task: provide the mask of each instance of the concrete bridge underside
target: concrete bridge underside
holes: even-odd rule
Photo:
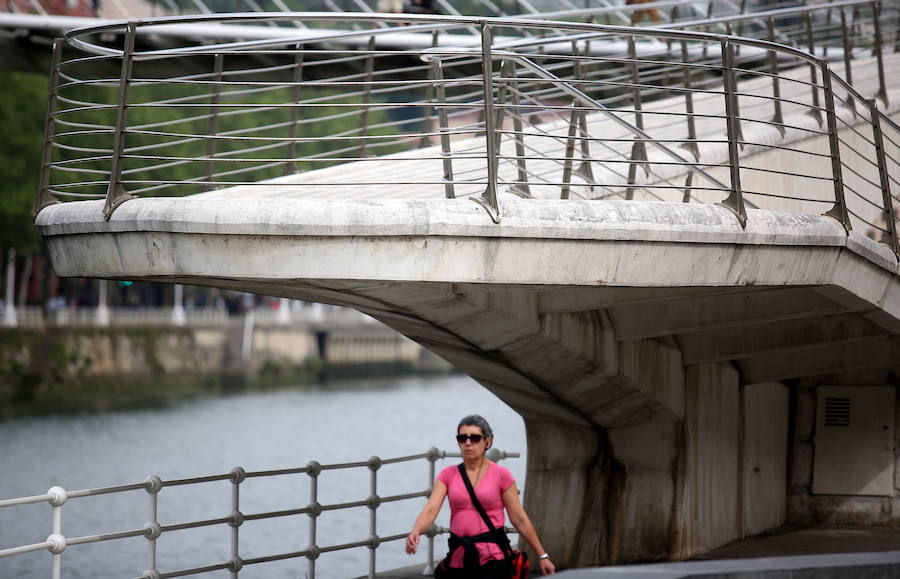
[[[897,261],[889,249],[824,217],[752,209],[746,230],[728,209],[713,205],[629,201],[549,201],[503,196],[504,218],[497,226],[479,205],[462,200],[321,202],[292,199],[136,199],[123,204],[107,223],[97,201],[44,208],[37,220],[59,274],[210,285],[348,306],[365,312],[429,348],[475,378],[525,417],[529,455],[526,503],[548,549],[565,568],[644,560],[683,559],[787,522],[900,523],[900,501],[892,497],[837,498],[812,494],[812,388],[819,385],[896,385],[900,367],[900,290]]]

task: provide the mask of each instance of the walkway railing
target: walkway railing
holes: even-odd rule
[[[138,326],[170,326],[217,327],[241,323],[248,312],[244,312],[239,316],[230,316],[226,307],[195,307],[191,308],[155,307],[62,307],[50,310],[35,306],[16,307],[17,326],[30,328],[56,327],[108,326],[115,327]],[[351,309],[309,303],[309,307],[289,307],[286,311],[263,306],[252,308],[253,323],[258,326],[297,325],[358,328],[376,323],[372,318]]]
[[[648,29],[560,21],[368,14],[247,14],[132,22],[76,31],[56,43],[42,183],[36,209],[63,198],[105,198],[108,219],[120,204],[136,196],[204,193],[209,198],[275,193],[328,199],[378,197],[470,197],[483,205],[497,222],[502,218],[501,193],[541,198],[634,199],[724,203],[745,226],[748,206],[834,216],[848,230],[861,228],[898,251],[896,172],[900,156],[885,61],[897,62],[898,33],[896,5],[869,0],[850,1],[707,18]],[[171,25],[273,23],[271,39],[155,50],[140,48],[139,37]],[[477,29],[477,45],[449,32]],[[101,43],[109,34],[119,34],[123,44],[113,47]],[[559,17],[590,18],[590,12],[574,10]],[[421,45],[424,36],[432,48],[397,48]],[[285,26],[301,21],[309,31]]]
[[[41,542],[0,549],[0,558],[46,550],[52,554],[52,579],[62,578],[62,561],[64,551],[75,546],[143,537],[147,542],[147,570],[137,579],[162,579],[191,576],[213,571],[225,570],[235,579],[245,567],[290,559],[304,559],[308,577],[314,579],[316,575],[316,560],[324,553],[367,547],[369,551],[368,577],[375,577],[378,547],[386,543],[404,540],[407,534],[379,535],[379,507],[388,503],[416,500],[430,495],[437,460],[462,455],[430,448],[426,453],[396,458],[384,459],[374,456],[366,461],[324,465],[312,461],[303,467],[249,472],[240,467],[219,475],[170,480],[152,476],[139,483],[71,491],[55,485],[42,495],[0,500],[0,509],[47,502],[51,508],[52,534]],[[65,535],[62,524],[64,507],[69,501],[97,496],[131,492],[144,489],[149,495],[147,523],[141,528],[73,537]],[[157,544],[160,537],[172,535],[184,530],[215,526],[230,527],[230,559],[194,567],[165,571],[166,563],[157,560]],[[163,524],[158,517],[162,491],[167,488],[212,483],[218,481],[230,481],[231,512],[203,520]],[[276,553],[255,557],[242,556],[241,527],[245,522],[305,516],[308,523],[308,546],[302,550]],[[292,476],[305,474],[309,481],[308,503],[284,510],[250,513],[242,511],[241,485],[250,479]],[[361,507],[369,508],[368,526],[369,536],[364,540],[328,545],[319,544],[317,537],[317,524],[327,513]],[[365,469],[369,470],[369,494],[359,499],[332,504],[322,504],[319,486],[325,472]],[[388,496],[379,495],[379,470],[386,465],[424,461],[428,463],[427,488]],[[449,530],[434,526],[426,534],[424,573],[430,574],[435,557],[434,537]],[[519,453],[508,453],[493,449],[488,456],[492,461],[519,457]],[[361,521],[358,528],[366,527]]]

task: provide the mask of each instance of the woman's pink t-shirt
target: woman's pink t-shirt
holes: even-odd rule
[[[473,536],[490,531],[472,502],[457,465],[447,467],[441,471],[437,478],[447,486],[451,512],[450,531],[459,536]],[[488,468],[474,490],[477,497],[494,526],[499,529],[505,525],[504,505],[501,494],[515,483],[515,479],[507,468],[488,461]],[[504,555],[499,546],[493,543],[476,543],[480,556],[480,564],[497,559],[504,559]],[[460,548],[451,554],[450,567],[463,568],[464,549]]]

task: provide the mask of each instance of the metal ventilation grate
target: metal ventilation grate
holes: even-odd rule
[[[850,397],[826,397],[824,403],[824,427],[850,427],[851,400]]]

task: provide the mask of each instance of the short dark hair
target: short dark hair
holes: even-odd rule
[[[475,426],[481,428],[482,432],[485,437],[493,437],[493,433],[491,428],[487,421],[480,415],[475,414],[473,415],[469,415],[461,419],[458,425],[457,433],[462,426]]]

